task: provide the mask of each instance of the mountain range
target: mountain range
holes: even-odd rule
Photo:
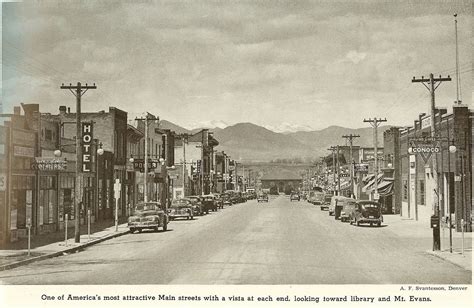
[[[361,137],[354,139],[354,145],[369,147],[373,146],[373,129],[370,127],[354,129],[337,126],[331,126],[321,130],[288,132],[276,132],[252,123],[238,123],[221,129],[217,127],[210,129],[214,134],[214,138],[219,141],[217,151],[224,151],[234,159],[238,160],[258,162],[266,162],[277,159],[291,159],[296,158],[303,159],[316,159],[321,156],[330,154],[327,150],[330,146],[337,145],[346,145],[346,140],[341,137],[344,135],[355,134]],[[166,120],[160,120],[160,127],[172,130],[178,133],[187,133],[191,134],[199,131],[200,129],[189,130]],[[391,126],[379,126],[378,145],[383,146],[383,132]]]

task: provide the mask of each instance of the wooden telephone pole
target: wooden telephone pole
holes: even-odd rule
[[[81,118],[81,99],[84,94],[90,89],[97,89],[95,83],[91,86],[86,83],[84,87],[79,81],[76,86],[71,84],[67,85],[62,84],[60,88],[70,90],[72,94],[76,97],[76,165],[75,172],[76,170],[75,193],[75,210],[74,214],[75,218],[75,243],[80,243],[80,206],[82,202],[81,180],[82,174],[82,141]]]
[[[343,135],[342,138],[346,138],[346,140],[349,140],[350,148],[350,169],[351,187],[351,198],[354,194],[354,169],[353,150],[353,139],[360,137],[360,135],[355,135],[351,134],[349,135]]]
[[[414,76],[411,83],[421,83],[427,88],[430,93],[431,99],[431,115],[430,119],[431,125],[431,136],[433,139],[437,137],[435,118],[435,114],[436,110],[435,105],[435,91],[438,87],[443,81],[451,81],[450,76],[444,77],[435,78],[431,72],[429,78],[422,77],[417,80]],[[437,156],[434,152],[431,157],[432,157],[433,186],[433,202],[434,214],[438,221],[437,227],[433,227],[433,250],[441,250],[440,235],[440,226],[439,203],[438,181],[437,164]]]

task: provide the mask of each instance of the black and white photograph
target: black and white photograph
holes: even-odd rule
[[[39,306],[107,304],[186,307],[207,304],[201,290],[235,290],[230,300],[216,291],[215,304],[222,306],[241,304],[270,307],[321,305],[377,305],[439,307],[445,301],[454,307],[472,307],[473,151],[474,138],[472,1],[466,0],[300,0],[161,0],[27,0],[1,2],[0,198],[0,305],[19,307],[31,299]],[[159,293],[158,287],[201,292]],[[99,291],[116,286],[118,299]],[[278,289],[280,297],[263,291]],[[389,288],[391,293],[377,292],[377,288]],[[240,300],[239,287],[247,290]]]

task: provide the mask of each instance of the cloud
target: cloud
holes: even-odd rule
[[[357,64],[366,58],[367,54],[367,53],[362,52],[358,52],[355,50],[351,50],[346,54],[345,58],[351,61],[352,63]]]

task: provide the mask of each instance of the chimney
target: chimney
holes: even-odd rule
[[[21,108],[19,106],[15,106],[14,109],[14,115],[21,115]]]
[[[70,112],[71,108],[69,106],[67,109],[67,113],[71,113],[71,110]]]
[[[62,115],[66,113],[66,106],[59,106],[59,113]]]

